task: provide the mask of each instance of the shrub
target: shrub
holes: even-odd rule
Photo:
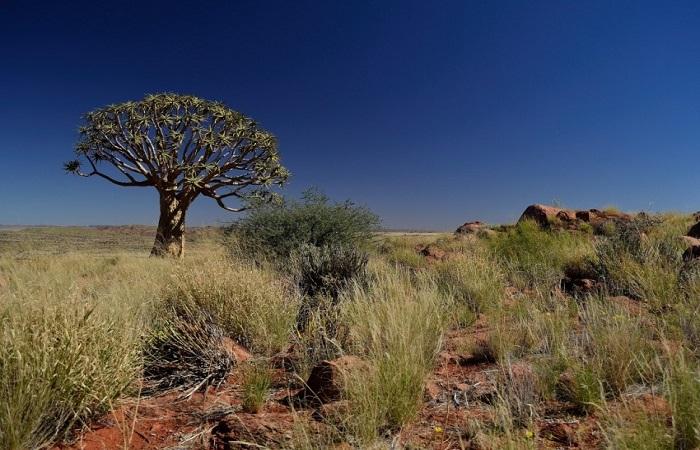
[[[367,254],[354,248],[336,244],[320,247],[304,244],[293,254],[292,263],[298,276],[297,280],[300,290],[304,295],[311,296],[321,295],[328,296],[337,301],[341,292],[353,281],[363,282],[366,275],[366,269],[368,258]]]
[[[512,281],[518,285],[540,288],[546,292],[557,285],[563,277],[566,265],[572,261],[581,260],[584,256],[593,254],[593,245],[589,235],[564,231],[554,231],[542,230],[535,221],[522,221],[513,228],[492,238],[488,241],[494,252],[503,262]]]
[[[314,191],[306,191],[300,201],[287,200],[279,204],[266,204],[253,207],[248,216],[231,225],[228,230],[235,238],[245,254],[277,260],[289,258],[293,252],[305,244],[321,247],[333,245],[354,246],[362,246],[368,244],[374,231],[379,224],[378,217],[365,207],[358,206],[349,201],[334,204],[324,195]]]
[[[341,293],[351,282],[365,283],[366,279],[367,254],[350,247],[341,246],[337,244],[323,247],[319,247],[304,244],[292,255],[292,262],[297,278],[297,283],[301,292],[304,296],[297,320],[297,327],[301,332],[305,329],[311,313],[321,307],[325,309],[336,307]]]
[[[658,310],[676,302],[680,295],[679,274],[683,275],[680,257],[683,247],[677,233],[679,227],[677,221],[672,218],[667,222],[660,216],[640,215],[630,222],[617,222],[615,227],[596,247],[597,262],[596,267],[599,277],[604,281],[609,292],[619,295],[625,295],[648,302]]]
[[[178,388],[189,389],[193,392],[212,385],[217,386],[222,383],[234,365],[234,361],[223,345],[223,331],[215,324],[207,313],[196,306],[185,301],[174,301],[168,303],[147,339],[144,354],[144,366],[143,375],[146,394],[156,393]]]
[[[443,329],[447,319],[444,302],[434,281],[425,277],[420,277],[412,282],[410,274],[403,270],[378,264],[373,270],[373,282],[366,288],[356,286],[348,295],[344,308],[350,327],[350,342],[346,351],[362,356],[370,363],[371,371],[360,376],[350,376],[348,383],[348,395],[351,411],[348,428],[359,440],[366,443],[371,441],[383,430],[399,428],[415,416],[422,400],[424,379],[431,369],[440,346]]]
[[[251,350],[267,354],[274,354],[286,345],[294,329],[295,316],[299,308],[299,298],[292,285],[270,269],[239,261],[233,261],[222,255],[211,255],[208,260],[214,259],[218,263],[206,265],[198,261],[187,263],[178,271],[173,285],[166,296],[170,299],[187,300],[209,314],[212,320],[225,334]]]
[[[505,279],[498,262],[485,248],[480,246],[472,248],[466,253],[457,255],[434,266],[437,282],[442,292],[455,300],[456,315],[460,325],[468,325],[478,314],[490,309],[498,307],[501,303],[505,294]]]
[[[140,333],[147,323],[145,319],[149,300],[156,295],[157,287],[170,264],[163,261],[148,261],[142,258],[109,258],[68,255],[25,259],[0,259],[0,276],[8,283],[0,291],[0,449],[15,449],[40,448],[53,441],[68,438],[75,429],[106,412],[119,397],[131,391],[140,371]]]
[[[694,449],[700,444],[700,370],[692,365],[690,360],[681,352],[672,358],[671,363],[667,370],[666,381],[666,387],[673,415],[674,448],[685,450]]]

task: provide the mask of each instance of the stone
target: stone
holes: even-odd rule
[[[549,228],[556,219],[562,220],[558,218],[558,214],[565,210],[561,208],[538,204],[534,204],[529,206],[528,206],[522,214],[518,221],[519,223],[528,220],[534,220],[541,228]],[[568,217],[569,217],[569,211],[562,213]],[[575,218],[575,213],[572,214]]]
[[[686,249],[682,255],[682,257],[683,261],[688,262],[697,258],[700,257],[700,244],[698,245],[692,245]]]
[[[431,261],[440,261],[446,258],[446,252],[435,245],[430,244],[419,249],[419,253]]]
[[[475,221],[471,222],[467,222],[460,226],[454,233],[461,234],[478,234],[481,230],[485,229],[486,225],[479,221]]]
[[[347,377],[369,369],[369,365],[361,359],[355,356],[346,355],[334,360],[324,360],[317,364],[312,370],[306,383],[306,387],[300,395],[305,402],[318,403],[326,403],[340,400],[344,391]]]
[[[692,226],[687,233],[687,236],[700,239],[700,222],[698,222]]]

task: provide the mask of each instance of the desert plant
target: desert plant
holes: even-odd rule
[[[190,205],[200,195],[215,200],[219,206],[229,211],[241,211],[225,204],[228,199],[266,199],[270,197],[269,186],[286,182],[288,173],[280,163],[276,139],[250,119],[218,102],[209,101],[190,96],[171,94],[148,95],[141,101],[111,105],[85,114],[85,125],[80,128],[80,139],[76,147],[76,159],[65,164],[66,171],[86,177],[97,176],[119,186],[153,187],[158,191],[160,199],[160,217],[154,245],[151,254],[182,257],[184,249],[185,216]],[[87,173],[80,170],[84,161],[90,165]],[[104,170],[105,164],[113,170]]]
[[[189,301],[171,300],[164,305],[161,317],[157,320],[147,338],[144,350],[144,393],[149,394],[175,389],[187,389],[189,394],[206,387],[220,385],[229,373],[235,362],[230,354],[223,346],[224,333],[213,321],[208,313]]]
[[[177,271],[172,284],[165,296],[172,299],[186,299],[209,314],[214,323],[223,330],[224,334],[232,338],[249,349],[266,354],[272,354],[282,349],[287,343],[294,329],[295,317],[300,305],[300,299],[291,283],[269,268],[230,259],[221,253],[209,253],[208,258],[223,262],[215,265],[201,264],[199,260],[188,262]]]
[[[365,284],[366,278],[367,254],[354,248],[337,244],[321,247],[304,244],[292,254],[292,262],[299,288],[304,297],[297,319],[297,329],[304,330],[312,312],[322,307],[326,309],[337,307],[341,292],[352,283]]]
[[[502,301],[505,291],[505,279],[497,260],[485,249],[479,246],[435,265],[434,268],[438,285],[443,292],[454,299],[457,317],[461,317],[461,325],[468,325],[470,322],[468,318],[473,318],[491,308],[496,308]]]
[[[521,221],[516,227],[498,235],[488,241],[494,252],[503,262],[512,281],[518,285],[538,288],[547,291],[558,284],[563,277],[566,265],[572,261],[580,260],[586,255],[593,254],[593,246],[590,236],[566,231],[554,231],[542,230],[535,221]]]
[[[271,385],[271,379],[269,369],[264,361],[254,361],[246,364],[242,371],[243,373],[243,382],[242,380],[243,393],[242,406],[244,411],[251,413],[257,413],[266,401]]]
[[[440,346],[443,329],[447,319],[446,306],[434,280],[423,277],[413,280],[405,270],[378,264],[373,267],[373,282],[366,288],[357,286],[350,292],[344,306],[350,326],[350,343],[346,351],[362,356],[369,362],[371,368],[369,373],[348,377],[348,395],[351,411],[348,428],[361,442],[371,442],[382,430],[398,428],[414,417],[418,410],[422,398],[424,378],[431,369]]]
[[[284,265],[293,252],[305,244],[321,247],[336,245],[351,247],[361,247],[369,242],[375,229],[379,223],[378,217],[367,208],[356,205],[349,201],[333,203],[324,195],[314,190],[308,190],[303,195],[301,201],[287,199],[279,204],[259,204],[254,206],[246,217],[228,227],[228,232],[234,236],[240,251],[247,255],[252,255],[256,258],[267,258],[277,262],[280,258]]]
[[[700,443],[700,370],[692,364],[688,357],[682,351],[671,357],[671,362],[666,371],[666,389],[671,406],[673,417],[674,448],[686,450],[697,448]]]

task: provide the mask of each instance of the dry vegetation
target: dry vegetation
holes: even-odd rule
[[[700,271],[680,258],[684,247],[678,238],[693,223],[690,217],[667,215],[611,226],[601,236],[582,231],[544,231],[531,221],[484,237],[443,235],[381,236],[368,245],[369,261],[365,269],[307,262],[307,271],[323,271],[323,280],[334,278],[330,288],[309,295],[295,265],[256,259],[232,250],[231,237],[212,231],[196,238],[185,261],[144,258],[148,242],[139,231],[120,229],[116,245],[113,230],[90,230],[88,249],[73,230],[45,229],[1,232],[0,242],[15,242],[0,253],[0,448],[17,449],[59,446],[66,448],[341,448],[341,442],[356,448],[543,448],[692,449],[700,445]],[[364,361],[361,369],[346,371],[340,399],[323,405],[295,401],[313,367],[321,360],[352,354]],[[591,273],[599,283],[594,290],[572,294],[563,291],[561,279],[573,271]],[[443,252],[440,258],[426,257],[417,250],[429,244]],[[153,428],[153,414],[163,419],[163,428]],[[54,241],[56,252],[47,250],[46,240]],[[341,252],[326,258],[354,258]]]

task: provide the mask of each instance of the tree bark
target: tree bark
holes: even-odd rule
[[[151,252],[151,256],[182,258],[184,256],[185,236],[185,218],[187,206],[176,199],[175,195],[161,194],[160,199],[160,216],[154,244]]]

